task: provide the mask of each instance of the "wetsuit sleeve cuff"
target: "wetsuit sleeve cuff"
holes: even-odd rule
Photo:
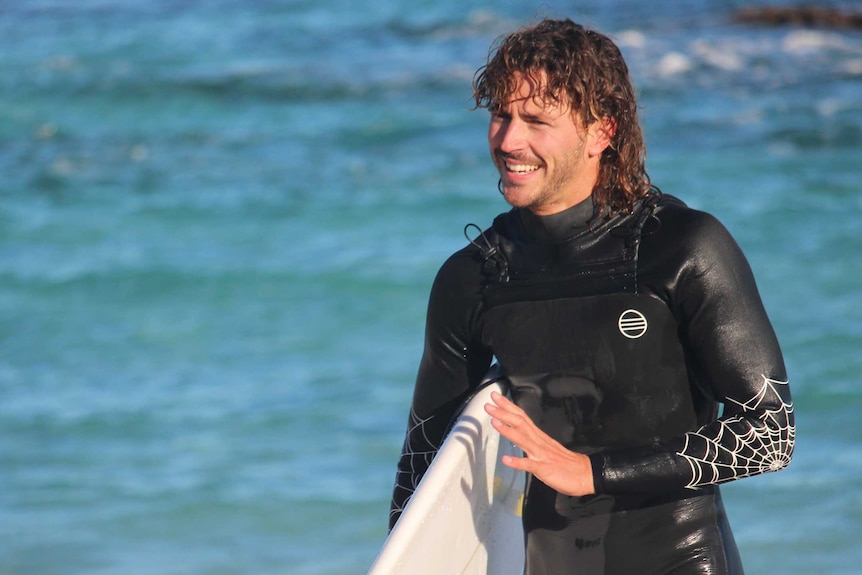
[[[599,453],[589,454],[588,456],[590,460],[591,464],[594,487],[596,494],[602,494],[606,493],[606,488],[604,478],[605,459],[603,455]]]
[[[608,451],[589,455],[593,470],[593,475],[596,493],[650,493],[682,489],[691,478],[691,468],[684,458],[677,456],[675,452],[659,446],[647,446],[613,451]]]

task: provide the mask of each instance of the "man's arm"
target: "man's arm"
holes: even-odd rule
[[[665,270],[658,274],[674,278],[668,285],[669,304],[680,325],[681,340],[687,351],[695,385],[724,407],[720,417],[662,445],[649,448],[603,452],[591,456],[597,490],[608,492],[652,491],[685,487],[693,489],[784,468],[790,461],[795,441],[795,420],[784,362],[776,336],[764,308],[750,267],[742,252],[727,230],[713,216],[692,210],[673,210],[667,215],[658,214],[663,229],[653,237],[645,237],[641,250],[667,254],[656,266]]]
[[[459,407],[484,377],[491,362],[491,353],[476,341],[476,323],[481,303],[481,277],[470,247],[457,253],[446,262],[438,273],[431,290],[426,321],[425,344],[416,382],[402,454],[398,466],[390,513],[390,529],[394,526],[437,452]]]

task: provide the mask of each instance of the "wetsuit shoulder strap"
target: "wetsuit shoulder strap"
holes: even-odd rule
[[[476,224],[469,223],[464,228],[465,237],[478,251],[478,255],[481,260],[481,272],[486,285],[490,283],[496,284],[507,283],[509,279],[509,262],[504,252],[500,248],[500,237],[494,226],[485,231]],[[470,235],[473,230],[479,233],[473,237]],[[495,219],[495,225],[501,216]]]

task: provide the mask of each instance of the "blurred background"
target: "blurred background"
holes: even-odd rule
[[[422,344],[426,300],[434,273],[447,256],[466,243],[461,231],[468,221],[485,226],[506,207],[499,197],[485,142],[486,113],[471,110],[470,80],[496,37],[544,16],[572,18],[616,38],[630,65],[640,95],[651,177],[663,190],[720,217],[747,253],[787,359],[798,419],[797,454],[789,470],[728,485],[724,491],[738,543],[750,574],[851,574],[862,564],[862,448],[860,369],[862,365],[862,30],[740,22],[738,12],[764,2],[695,0],[677,2],[474,0],[314,0],[29,0],[0,2],[0,574],[241,574],[340,575],[366,573],[386,535],[389,498]],[[857,2],[831,2],[828,7],[856,9]]]

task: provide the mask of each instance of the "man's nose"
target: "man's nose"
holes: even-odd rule
[[[517,119],[510,119],[503,124],[500,128],[498,148],[504,152],[510,152],[519,150],[524,147],[525,131],[525,126],[523,122]]]

